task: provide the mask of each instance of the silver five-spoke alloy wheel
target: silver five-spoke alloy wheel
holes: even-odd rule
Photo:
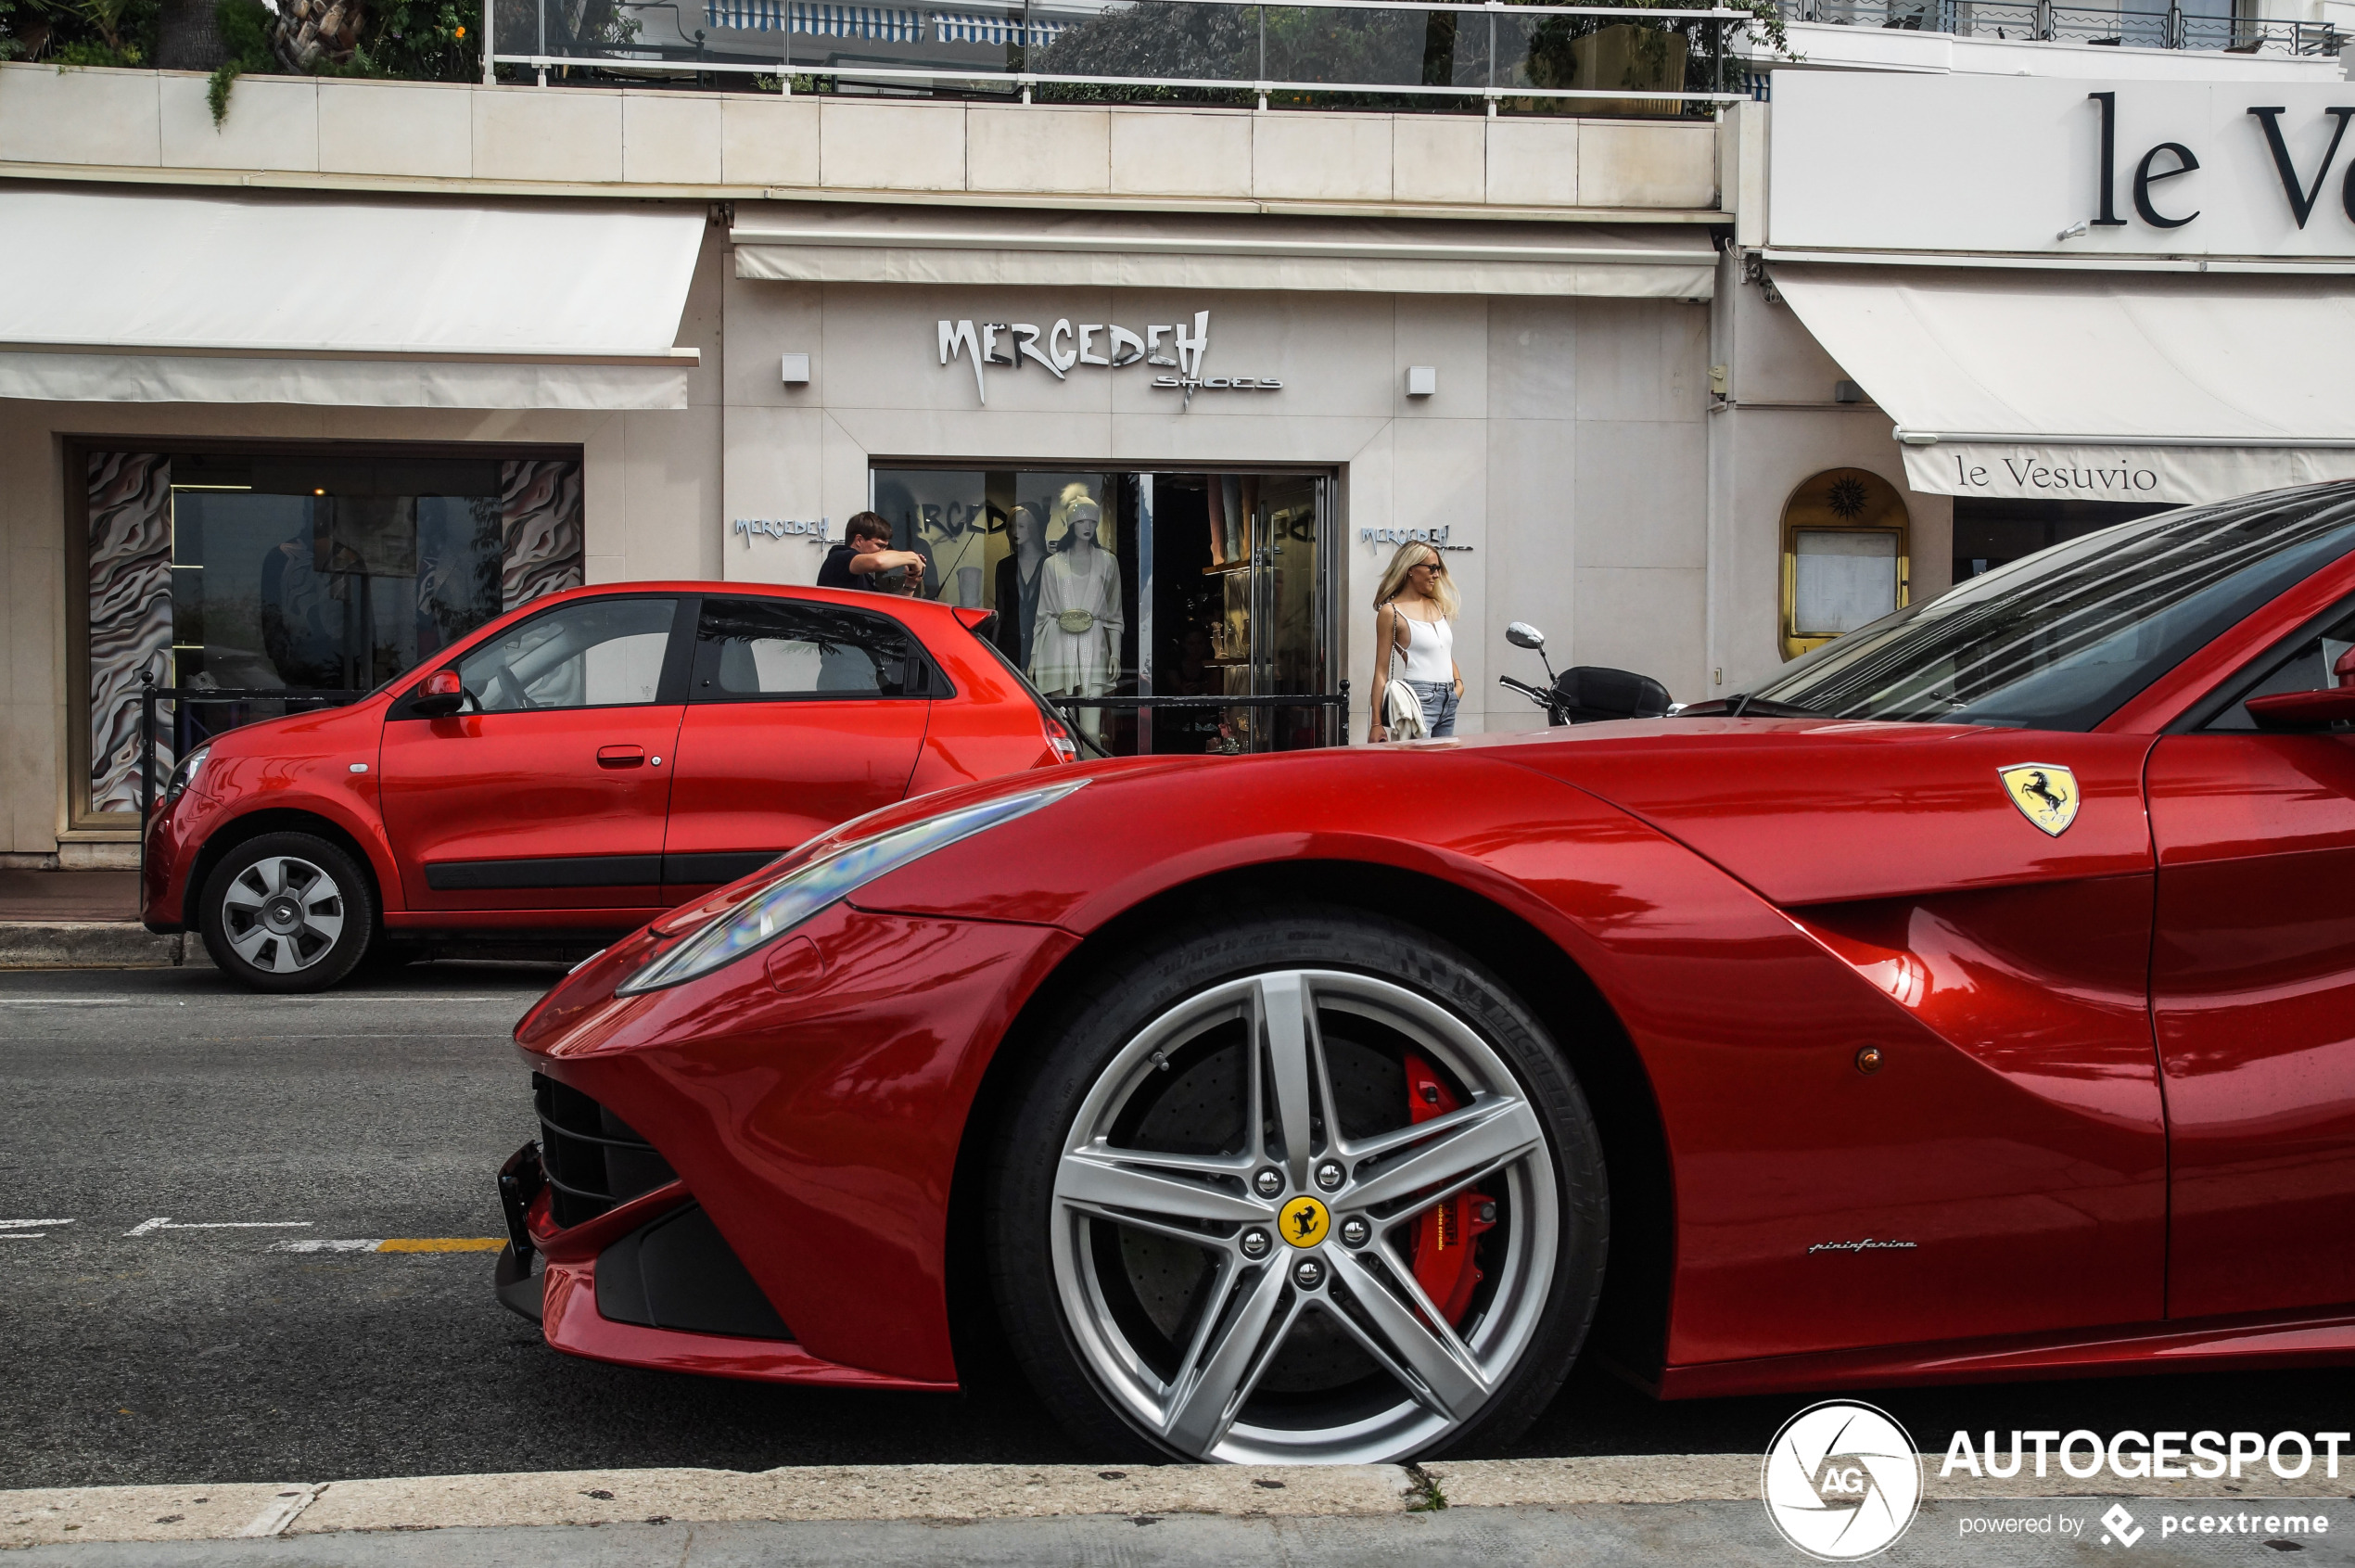
[[[318,864],[289,854],[261,858],[227,880],[221,896],[223,929],[232,949],[257,970],[284,975],[309,969],[332,952],[342,934],[346,916],[344,893],[331,874]]]
[[[1241,1462],[1383,1462],[1426,1451],[1474,1419],[1503,1385],[1539,1331],[1560,1242],[1558,1183],[1545,1124],[1498,1051],[1454,1013],[1420,992],[1368,975],[1295,967],[1223,982],[1161,1013],[1114,1054],[1082,1100],[1054,1168],[1050,1239],[1054,1283],[1073,1342],[1100,1387],[1138,1425],[1186,1456]],[[1453,1319],[1418,1279],[1417,1246],[1473,1244],[1458,1217],[1435,1230],[1429,1217],[1478,1192],[1477,1291],[1456,1292]],[[1404,1059],[1447,1079],[1410,1118],[1398,1063]]]

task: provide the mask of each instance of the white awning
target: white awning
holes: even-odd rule
[[[0,190],[0,231],[16,238],[0,249],[0,397],[62,401],[298,403],[393,407],[625,409],[683,408],[695,351],[673,348],[706,217],[700,208],[469,205],[86,191],[22,186]]]
[[[1283,218],[1106,216],[1025,211],[1013,218],[987,211],[868,208],[763,213],[732,232],[737,276],[771,281],[1018,287],[1270,290],[1473,295],[1533,295],[1707,299],[1713,295],[1715,253],[1707,230],[1667,225],[1638,229],[1592,225],[1459,222],[1387,223]]]
[[[1894,421],[1911,486],[1925,492],[2043,499],[2205,502],[2272,487],[2355,477],[2355,295],[2341,279],[2252,275],[2058,273],[2044,270],[1776,263],[1770,270],[1776,287],[1826,350]]]

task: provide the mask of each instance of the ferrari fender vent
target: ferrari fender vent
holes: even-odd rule
[[[693,1205],[660,1216],[608,1246],[598,1257],[594,1272],[596,1308],[608,1320],[677,1331],[771,1340],[790,1340],[794,1335],[700,1205]]]
[[[617,1205],[675,1179],[675,1173],[663,1157],[622,1120],[592,1098],[536,1072],[533,1080],[536,1109],[543,1130],[542,1157],[557,1225],[568,1228],[603,1214]]]

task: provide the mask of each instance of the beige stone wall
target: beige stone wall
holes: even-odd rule
[[[1891,436],[1891,417],[1874,405],[1835,402],[1834,385],[1846,375],[1784,304],[1769,301],[1758,285],[1742,282],[1735,261],[1720,263],[1712,363],[1726,366],[1730,402],[1710,414],[1708,695],[1722,695],[1751,688],[1784,662],[1780,648],[1781,516],[1789,496],[1803,480],[1829,467],[1853,465],[1887,478],[1903,494],[1910,516],[1911,598],[1917,603],[1951,587],[1953,499],[1908,490],[1901,450]]]
[[[223,125],[212,126],[201,74],[0,64],[0,172],[93,172],[219,183],[561,191],[620,188],[739,199],[766,194],[941,200],[1048,197],[1104,206],[1468,215],[1711,217],[1719,205],[1717,129],[1712,123],[1140,108],[1016,107],[745,94],[241,77]]]

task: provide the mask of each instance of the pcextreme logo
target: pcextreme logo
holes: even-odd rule
[[[1784,1425],[1768,1448],[1762,1468],[1762,1494],[1770,1522],[1788,1543],[1820,1562],[1852,1562],[1874,1556],[1898,1540],[1912,1523],[1925,1485],[1921,1467],[1911,1438],[1895,1420],[1877,1408],[1854,1402],[1827,1401],[1801,1411]]]

